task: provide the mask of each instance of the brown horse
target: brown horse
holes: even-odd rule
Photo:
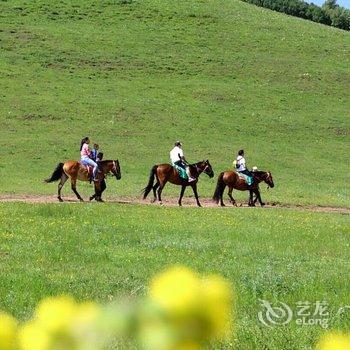
[[[247,204],[250,206],[255,206],[256,201],[259,200],[261,206],[266,204],[262,202],[259,187],[259,183],[263,181],[270,187],[273,188],[274,184],[271,172],[258,171],[252,172],[253,180],[254,180],[252,185],[248,185],[245,180],[239,176],[236,172],[232,171],[225,171],[219,174],[216,188],[213,199],[218,204],[220,200],[220,205],[224,207],[223,196],[224,191],[227,185],[229,187],[228,195],[232,204],[235,206],[236,202],[232,195],[233,188],[242,191],[250,191],[249,203]],[[257,197],[253,200],[253,194]]]
[[[61,190],[67,180],[70,178],[72,190],[80,201],[84,201],[76,189],[76,184],[77,180],[84,181],[90,181],[90,175],[86,167],[77,161],[70,160],[64,163],[59,163],[50,178],[46,179],[45,182],[48,183],[60,180],[58,187],[58,199],[61,203],[63,201],[61,197]],[[102,201],[102,193],[106,187],[104,182],[105,177],[108,173],[112,173],[118,181],[121,177],[121,172],[119,162],[118,160],[106,160],[99,162],[99,171],[97,176],[98,180],[94,182],[95,191],[94,195],[90,197],[90,200],[95,199],[98,201]]]
[[[157,190],[158,194],[158,201],[162,204],[161,195],[162,191],[165,185],[168,181],[173,184],[182,186],[180,196],[178,202],[179,206],[182,206],[181,202],[186,188],[187,186],[191,186],[195,196],[197,204],[200,208],[201,205],[198,198],[197,188],[197,184],[199,175],[203,172],[207,174],[211,179],[214,175],[213,170],[208,160],[190,165],[190,169],[191,175],[197,180],[190,182],[180,178],[178,171],[174,167],[169,164],[164,164],[154,165],[151,170],[149,179],[149,183],[143,191],[143,198],[144,200],[153,188],[154,200],[155,202],[157,198],[156,193]],[[155,176],[157,180],[156,185],[153,185]]]

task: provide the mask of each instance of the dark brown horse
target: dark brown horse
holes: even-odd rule
[[[80,201],[84,201],[76,189],[76,184],[77,180],[84,181],[90,181],[90,175],[86,167],[77,161],[70,160],[64,163],[59,163],[50,178],[46,179],[45,182],[48,183],[60,180],[58,187],[58,199],[61,203],[63,201],[61,197],[61,190],[68,178],[70,178],[72,190]],[[121,177],[121,172],[119,162],[118,160],[106,160],[99,163],[98,181],[94,181],[95,192],[93,196],[90,197],[90,200],[95,199],[98,201],[102,201],[102,193],[106,187],[105,186],[105,177],[108,173],[112,173],[118,181]]]
[[[181,186],[181,191],[178,203],[181,207],[181,203],[186,187],[191,186],[195,196],[197,204],[200,208],[201,205],[198,198],[197,188],[197,184],[199,175],[203,172],[207,174],[211,179],[214,175],[213,170],[208,160],[190,165],[190,169],[191,175],[197,180],[190,182],[180,178],[178,171],[174,167],[169,164],[164,164],[154,165],[151,170],[149,179],[149,183],[143,191],[143,198],[144,200],[153,188],[154,200],[155,202],[157,198],[156,191],[158,192],[158,201],[162,204],[161,195],[162,191],[165,185],[168,181],[173,184]],[[155,177],[157,181],[154,186],[154,181]]]
[[[271,172],[258,171],[252,172],[253,178],[253,185],[248,185],[245,180],[245,179],[239,176],[236,172],[232,171],[224,171],[219,175],[215,192],[213,198],[218,204],[220,200],[220,205],[224,207],[223,196],[224,191],[227,185],[229,187],[228,195],[232,204],[235,206],[236,202],[232,195],[233,188],[242,191],[250,191],[249,203],[247,204],[250,206],[255,206],[256,201],[259,200],[261,206],[266,205],[262,202],[259,187],[259,183],[263,181],[270,187],[273,188],[274,184]],[[253,194],[257,197],[253,200]]]

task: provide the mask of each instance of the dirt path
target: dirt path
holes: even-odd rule
[[[299,210],[307,210],[317,212],[337,213],[350,214],[350,208],[346,207],[322,206],[294,205],[290,204],[272,203],[266,203],[265,208],[281,208]],[[58,203],[56,196],[42,195],[0,195],[0,202],[13,202],[36,203]],[[118,198],[110,197],[106,199],[108,203],[132,204],[147,205],[160,205],[151,203],[149,200],[144,200],[130,197]],[[200,198],[203,207],[212,208],[219,207],[211,199],[205,198]],[[194,198],[183,198],[183,207],[194,207],[196,206]],[[163,199],[163,205],[168,206],[177,206],[177,199]],[[76,203],[79,201],[74,197],[65,197],[65,203]],[[250,208],[244,203],[238,203],[238,206],[244,208],[253,210],[255,208]],[[227,203],[227,205],[224,209],[234,209],[234,207]]]

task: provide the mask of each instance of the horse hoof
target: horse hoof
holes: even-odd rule
[[[219,205],[222,207],[225,207],[225,204],[223,203]]]
[[[80,202],[84,202],[84,201],[81,197],[79,200]]]
[[[265,206],[265,203],[261,203],[261,206]]]
[[[92,195],[89,199],[89,201],[92,201],[94,198]]]
[[[63,199],[60,197],[58,197],[59,202],[63,202]]]
[[[255,207],[255,204],[248,204],[249,207]]]

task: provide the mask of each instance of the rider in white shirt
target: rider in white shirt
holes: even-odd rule
[[[246,168],[246,162],[244,156],[244,150],[240,150],[236,159],[236,168],[238,172],[246,175],[252,177],[252,175],[250,171]]]
[[[176,141],[175,144],[174,148],[170,151],[170,156],[171,162],[173,166],[176,165],[184,169],[185,169],[188,179],[189,183],[190,182],[197,180],[191,176],[189,167],[187,162],[184,156],[182,148],[182,145],[180,141]]]

